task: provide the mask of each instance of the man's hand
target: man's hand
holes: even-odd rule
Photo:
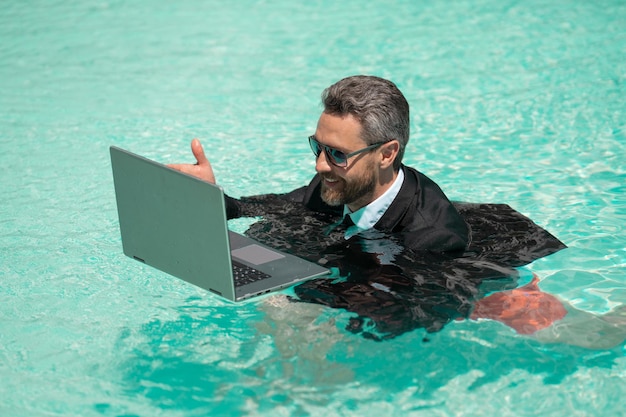
[[[215,184],[216,182],[212,167],[205,155],[202,145],[198,139],[193,139],[191,143],[191,150],[197,162],[196,164],[169,164],[166,166],[180,171],[189,175],[191,175],[208,182]]]

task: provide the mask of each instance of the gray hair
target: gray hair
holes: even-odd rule
[[[342,116],[351,115],[360,122],[362,129],[362,139],[369,145],[382,142],[388,142],[395,139],[399,141],[400,148],[393,165],[395,171],[399,170],[406,145],[408,144],[410,130],[409,105],[405,98],[395,84],[390,81],[374,76],[357,75],[342,79],[324,90],[322,94],[322,101],[325,113]]]

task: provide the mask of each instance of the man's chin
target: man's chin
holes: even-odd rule
[[[322,201],[330,206],[340,206],[344,204],[343,200],[343,196],[339,193],[332,191],[334,190],[329,190],[322,186],[321,195]]]

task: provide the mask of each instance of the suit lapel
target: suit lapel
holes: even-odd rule
[[[382,231],[393,231],[402,222],[414,199],[419,185],[416,177],[412,169],[409,169],[402,165],[403,170],[405,175],[403,183],[398,194],[387,210],[380,219],[374,226],[375,229]]]

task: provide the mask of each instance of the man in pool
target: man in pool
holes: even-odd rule
[[[468,242],[468,227],[453,205],[434,182],[418,171],[402,164],[402,158],[409,139],[409,105],[402,93],[392,82],[375,76],[353,76],[341,80],[324,90],[322,97],[324,109],[319,119],[315,133],[308,140],[316,159],[316,174],[308,186],[293,191],[286,196],[290,201],[299,202],[315,212],[341,216],[349,226],[344,234],[346,239],[365,231],[372,230],[401,237],[401,242],[407,249],[443,252],[464,250]],[[216,182],[213,170],[199,141],[195,138],[190,145],[197,164],[171,164],[174,168],[212,183]],[[235,218],[243,215],[240,201],[227,197],[228,218]]]
[[[348,309],[375,322],[381,339],[396,336],[417,326],[435,332],[454,317],[485,318],[499,320],[524,334],[535,334],[540,340],[566,342],[567,337],[556,338],[551,332],[555,329],[562,333],[562,319],[569,314],[559,300],[538,290],[537,280],[525,287],[491,296],[477,302],[472,312],[469,307],[483,278],[506,276],[508,269],[504,266],[519,266],[563,248],[562,244],[549,234],[542,236],[537,230],[511,227],[531,224],[531,220],[508,216],[509,211],[480,212],[480,221],[472,223],[474,248],[469,245],[468,226],[459,212],[434,182],[416,170],[402,164],[402,158],[409,139],[409,106],[404,96],[392,82],[374,76],[352,76],[339,81],[322,92],[323,111],[314,134],[308,139],[316,159],[316,174],[309,185],[280,196],[281,201],[300,204],[313,212],[330,215],[322,218],[331,224],[338,219],[349,225],[338,237],[345,242],[357,241],[359,245],[317,246],[328,256],[327,248],[340,251],[340,256],[330,257],[348,267],[344,281],[318,280],[301,285],[296,293],[302,300]],[[213,170],[199,141],[195,138],[190,145],[197,164],[172,164],[174,168],[212,183],[216,182]],[[250,199],[227,198],[228,218],[250,215]],[[385,235],[394,237],[392,241],[411,251],[393,263],[384,252],[391,248],[391,258],[399,252],[385,241]],[[297,223],[295,229],[274,229],[300,232],[300,226],[307,221],[300,210],[286,222]],[[372,338],[378,337],[364,330],[361,319],[353,319],[349,329]],[[622,316],[602,318],[600,333],[605,333]],[[312,236],[307,229],[303,240],[326,242],[331,236]],[[589,338],[573,343],[587,347],[596,346],[599,339]],[[259,212],[251,215],[262,215],[269,200],[258,199]],[[417,252],[439,252],[442,256],[427,257],[413,256]],[[538,247],[530,250],[522,235],[528,235]],[[498,246],[498,239],[511,233],[511,242]],[[495,258],[481,258],[485,245],[488,252],[495,251]],[[521,252],[521,258],[514,256],[506,262],[506,252]],[[496,220],[506,223],[494,225],[485,220],[495,214]],[[539,302],[529,307],[528,300],[531,295]],[[624,336],[620,334],[606,342],[612,344]],[[373,251],[366,245],[379,239]],[[283,301],[275,305],[284,308],[286,297],[278,297]],[[455,263],[456,254],[464,258]],[[536,249],[538,254],[526,257]],[[356,241],[356,236],[368,236]],[[579,322],[589,322],[585,316]],[[469,247],[470,254],[462,253]],[[472,264],[472,255],[478,263]]]

